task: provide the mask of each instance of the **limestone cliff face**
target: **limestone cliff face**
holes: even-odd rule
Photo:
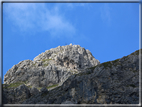
[[[52,90],[48,93],[44,94],[44,96],[39,94],[28,99],[23,102],[23,104],[31,103],[35,103],[39,104],[43,103],[52,104],[138,104],[139,102],[139,54],[138,56],[139,50],[135,52],[122,58],[112,61],[106,62],[96,66],[87,69],[83,72],[70,76],[63,84],[63,85],[53,90]],[[39,102],[35,102],[34,98],[40,99]]]
[[[55,84],[62,84],[67,78],[73,74],[76,74],[80,72],[86,68],[94,66],[99,64],[99,61],[94,58],[89,50],[86,50],[78,45],[74,45],[70,44],[71,45],[63,46],[58,46],[57,48],[53,48],[42,53],[36,57],[35,57],[33,61],[31,60],[25,60],[20,62],[16,65],[15,65],[10,69],[9,70],[4,77],[4,84],[7,84],[19,82],[23,82],[28,86],[42,87],[46,87],[51,86]]]
[[[5,83],[9,83],[3,85],[3,103],[6,104],[138,104],[139,102],[139,51],[136,51],[129,55],[113,61],[109,61],[101,64],[99,64],[99,61],[94,58],[89,51],[76,45],[69,45],[67,46],[57,47],[39,55],[33,60],[35,61],[26,60],[14,66],[8,72],[5,77]],[[48,80],[47,85],[43,85],[43,87],[37,87],[42,84],[44,79]],[[15,76],[17,72],[19,72],[19,75],[17,77]],[[26,76],[28,81],[23,80]],[[67,75],[65,79],[61,79]],[[54,85],[48,85],[49,83]],[[75,51],[76,47],[78,49]],[[55,84],[59,83],[60,85]],[[75,55],[72,53],[76,53]],[[43,80],[40,78],[44,78]],[[61,80],[65,82],[61,82]],[[8,75],[10,78],[9,80]],[[11,78],[14,77],[14,79]],[[78,57],[79,54],[79,59]]]

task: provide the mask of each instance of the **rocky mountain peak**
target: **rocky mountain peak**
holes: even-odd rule
[[[3,84],[3,103],[6,104],[139,104],[139,70],[141,69],[139,66],[139,62],[141,54],[138,50],[134,52],[127,56],[122,57],[122,58],[111,61],[105,62],[89,68],[82,70],[82,68],[76,68],[75,75],[71,66],[64,66],[64,62],[58,63],[57,57],[51,56],[57,52],[53,52],[56,48],[50,50],[52,54],[48,57],[45,52],[36,57],[34,61],[28,60],[22,61],[15,65],[9,70],[5,76],[5,84]],[[63,46],[68,49],[62,53],[63,52],[58,51],[62,56],[56,54],[56,56],[60,56],[60,58],[64,58],[63,56],[67,56],[69,58],[65,60],[62,59],[61,61],[66,61],[66,60],[70,63],[71,58],[74,60],[76,60],[70,56],[73,54],[71,52],[66,55],[67,50],[71,51],[73,50],[68,47],[75,45],[70,45],[68,46]],[[78,50],[82,50],[80,53],[76,50],[77,55],[85,60],[85,55],[89,59],[86,54],[88,51],[78,46]],[[79,64],[78,60],[75,64]]]
[[[89,50],[85,50],[85,48],[82,48],[82,47],[78,45],[74,45],[70,44],[71,45],[61,46],[56,47],[58,48],[53,48],[49,50],[47,50],[36,57],[34,58],[34,62],[44,62],[41,60],[47,59],[54,60],[55,64],[58,65],[66,67],[72,69],[82,69],[86,68],[99,64],[99,61],[95,59]]]
[[[67,78],[73,74],[76,74],[87,68],[95,66],[99,64],[100,62],[96,59],[93,56],[90,51],[85,49],[78,45],[74,45],[70,44],[70,45],[63,46],[59,46],[55,48],[53,48],[42,53],[37,56],[33,60],[26,60],[22,61],[15,65],[10,69],[9,69],[4,77],[4,84],[9,84],[19,82],[23,82],[28,86],[43,87],[47,87],[49,86],[62,84]]]

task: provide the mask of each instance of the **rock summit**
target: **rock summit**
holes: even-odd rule
[[[42,87],[46,87],[51,86],[57,84],[62,84],[67,78],[73,74],[76,74],[87,68],[95,66],[99,64],[100,62],[94,58],[90,51],[88,50],[86,50],[78,45],[74,45],[70,44],[71,45],[61,46],[56,47],[58,48],[53,48],[42,53],[35,57],[33,61],[31,60],[26,60],[22,61],[15,65],[10,69],[9,69],[4,77],[4,84],[9,84],[19,82],[24,82],[27,86]]]
[[[90,51],[83,48],[78,45],[73,45],[72,44],[65,46],[59,46],[56,48],[51,49],[44,52],[39,55],[32,60],[25,60],[20,62],[16,65],[9,69],[4,77],[3,92],[3,103],[6,104],[139,104],[139,56],[142,55],[138,50],[134,52],[127,56],[122,57],[122,58],[111,61],[105,62],[100,64],[100,62],[94,58]]]

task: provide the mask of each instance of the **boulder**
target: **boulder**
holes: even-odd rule
[[[37,88],[33,87],[30,89],[30,94],[33,95],[35,95],[39,93],[39,90]]]
[[[48,91],[49,90],[45,87],[42,87],[40,90],[41,93],[47,93]]]
[[[15,96],[15,100],[18,100],[23,99],[19,102],[21,102],[29,98],[30,98],[30,91],[27,86],[26,86],[23,84],[21,85],[15,89],[14,90]]]

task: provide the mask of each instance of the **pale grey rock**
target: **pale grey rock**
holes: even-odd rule
[[[15,65],[10,69],[9,69],[4,77],[4,84],[16,83],[17,82],[21,81],[26,82],[27,85],[31,85],[35,87],[47,87],[54,84],[62,84],[69,76],[82,72],[82,70],[86,69],[86,68],[94,66],[99,64],[99,61],[95,59],[89,50],[86,50],[78,45],[74,45],[70,44],[71,45],[63,46],[58,46],[57,48],[53,48],[49,50],[47,50],[39,55],[35,57],[33,61],[31,60],[26,60],[22,61]]]
[[[56,48],[53,48],[49,50],[44,53],[41,54],[34,58],[34,61],[38,61],[44,59],[50,59],[50,58],[54,60],[55,60],[56,63],[62,66],[70,67],[70,68],[74,69],[74,67],[78,69],[82,68],[86,68],[91,66],[94,65],[92,66],[99,64],[99,61],[94,58],[89,50],[86,51],[86,50],[78,45],[69,45],[65,46],[60,47],[62,46],[60,46]],[[87,63],[86,65],[86,61],[88,61]]]
[[[40,80],[39,76],[35,75],[34,76],[30,78],[29,83],[28,85],[36,87],[39,87],[40,81]]]

